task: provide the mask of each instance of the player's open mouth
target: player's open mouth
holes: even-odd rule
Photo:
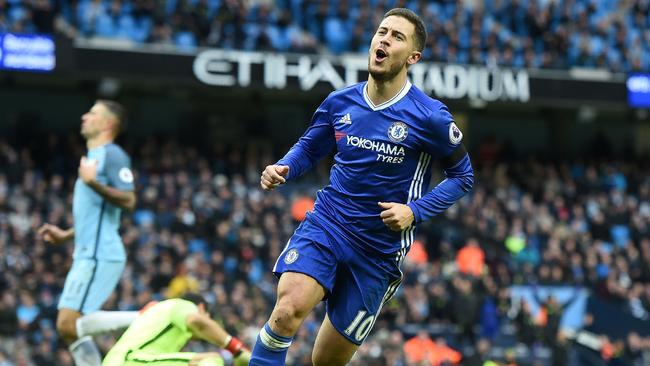
[[[376,60],[377,62],[381,62],[388,57],[387,53],[382,49],[377,49],[376,52]]]

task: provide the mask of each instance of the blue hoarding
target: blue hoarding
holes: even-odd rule
[[[46,72],[51,71],[55,68],[56,63],[55,48],[55,43],[52,37],[44,35],[29,35],[6,33],[0,35],[0,69]]]
[[[627,81],[628,103],[630,107],[637,108],[650,108],[650,74],[638,73],[628,75]]]

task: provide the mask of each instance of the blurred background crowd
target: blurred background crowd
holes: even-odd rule
[[[405,281],[393,300],[386,305],[369,338],[353,361],[354,365],[422,365],[457,364],[482,365],[488,360],[521,364],[599,364],[643,365],[650,361],[650,336],[626,330],[620,339],[603,339],[607,346],[592,352],[574,343],[572,333],[595,322],[594,315],[587,312],[577,329],[562,329],[560,319],[571,301],[539,296],[535,305],[512,297],[511,289],[516,285],[561,286],[587,291],[594,297],[643,324],[650,324],[650,172],[646,160],[548,161],[542,159],[512,160],[485,144],[472,155],[478,180],[473,191],[444,214],[423,225],[404,265]],[[168,140],[147,138],[125,144],[133,159],[137,183],[138,206],[134,213],[123,214],[122,237],[130,257],[119,287],[104,308],[135,311],[151,300],[179,295],[188,290],[200,290],[215,307],[215,316],[230,331],[251,343],[273,307],[276,282],[269,269],[309,206],[315,190],[327,182],[328,162],[324,162],[311,175],[269,194],[259,188],[260,169],[280,156],[282,149],[271,145],[253,144],[200,148]],[[65,227],[72,225],[71,202],[78,159],[84,152],[82,141],[74,132],[68,136],[51,134],[38,139],[41,143],[18,144],[0,140],[0,360],[0,365],[71,365],[71,361],[55,330],[56,304],[71,260],[72,244],[52,247],[35,236],[35,229],[45,221]],[[304,324],[288,356],[291,365],[309,365],[310,351],[324,310],[320,307]],[[113,335],[98,339],[104,351],[114,341]],[[534,314],[531,304],[542,309]],[[434,184],[442,175],[434,174]]]
[[[650,365],[650,167],[647,158],[650,136],[647,111],[627,109],[622,78],[591,84],[573,79],[572,73],[554,73],[543,91],[531,75],[530,101],[469,103],[464,99],[446,100],[466,136],[477,179],[473,191],[446,212],[422,225],[402,269],[406,277],[398,293],[384,308],[370,336],[351,363],[355,365]],[[136,174],[138,205],[134,212],[123,214],[122,235],[129,258],[122,281],[104,308],[135,311],[151,300],[177,296],[187,291],[201,291],[214,306],[214,315],[227,329],[252,345],[275,300],[276,281],[269,269],[312,203],[315,191],[327,183],[331,161],[325,161],[306,177],[271,193],[259,190],[259,174],[264,166],[277,160],[322,97],[319,91],[271,90],[198,86],[193,78],[171,85],[160,71],[135,78],[127,61],[108,71],[79,64],[50,75],[0,71],[0,188],[0,366],[69,366],[73,363],[55,330],[56,306],[72,257],[72,243],[51,247],[35,236],[35,229],[45,222],[71,227],[72,188],[85,147],[74,122],[96,93],[123,101],[136,122],[121,143],[131,156]],[[423,55],[426,61],[542,69],[599,68],[622,73],[650,70],[650,0],[431,0],[0,0],[0,32],[56,34],[58,66],[65,63],[68,40],[106,50],[133,49],[155,55],[154,62],[167,63],[180,53],[189,59],[200,47],[326,55],[365,53],[379,19],[392,7],[407,6],[422,16],[430,34]],[[323,312],[321,306],[304,323],[288,357],[290,365],[306,365]],[[590,101],[590,87],[615,91],[610,104]],[[117,334],[97,338],[102,350],[109,349]],[[113,91],[102,88],[106,77],[115,78]],[[441,169],[434,167],[433,185],[443,178]],[[565,94],[564,84],[584,87]],[[190,349],[203,351],[203,344],[192,343]],[[113,61],[110,51],[99,56]]]
[[[423,55],[424,59],[442,62],[537,68],[599,67],[619,72],[650,69],[650,3],[646,0],[437,0],[431,1],[413,0],[168,0],[0,0],[0,32],[35,33],[60,33],[72,38],[103,38],[135,44],[147,43],[170,45],[180,50],[192,51],[199,46],[233,49],[321,53],[366,52],[371,38],[383,14],[392,7],[408,7],[420,14],[425,22],[429,36]]]

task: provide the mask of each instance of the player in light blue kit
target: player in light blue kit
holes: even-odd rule
[[[46,223],[38,231],[45,241],[55,244],[61,243],[73,238],[75,243],[72,266],[67,276],[58,306],[59,311],[56,324],[58,332],[67,343],[71,343],[70,350],[77,365],[101,365],[101,355],[90,337],[77,338],[77,322],[82,315],[99,310],[116,286],[122,274],[126,260],[126,253],[118,231],[122,209],[133,210],[135,206],[134,180],[129,156],[118,146],[113,141],[125,125],[125,109],[114,101],[98,100],[87,113],[82,116],[81,134],[86,140],[88,151],[87,155],[81,158],[74,190],[73,207],[74,227],[64,230],[54,225]]]
[[[407,68],[419,61],[426,41],[426,32],[421,19],[410,10],[398,8],[387,12],[372,39],[369,51],[369,80],[331,93],[316,110],[310,127],[284,157],[274,165],[267,166],[261,176],[261,188],[269,190],[301,175],[332,150],[336,150],[329,185],[318,192],[314,209],[299,227],[277,260],[273,271],[279,278],[277,301],[269,320],[261,330],[254,348],[250,365],[284,365],[287,351],[300,325],[316,304],[325,298],[327,314],[317,336],[312,355],[313,364],[317,366],[345,365],[371,331],[383,304],[394,294],[401,281],[400,266],[414,238],[417,225],[448,208],[470,190],[473,184],[473,169],[462,142],[462,135],[445,105],[429,97],[410,83],[407,77]],[[441,160],[446,178],[429,192],[428,186],[431,176],[431,159]]]

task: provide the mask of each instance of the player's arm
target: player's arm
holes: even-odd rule
[[[225,348],[225,341],[228,335],[223,328],[206,314],[200,312],[188,314],[186,318],[187,329],[190,330],[192,334],[198,338],[206,341],[221,348]]]
[[[243,343],[236,338],[229,335],[217,322],[210,318],[203,308],[200,305],[198,312],[188,314],[185,320],[188,330],[196,337],[206,341],[214,345],[229,351],[235,356],[245,349]]]
[[[288,180],[301,176],[334,148],[335,143],[334,130],[329,118],[328,105],[327,98],[317,109],[312,118],[311,125],[294,146],[288,151],[286,155],[275,164],[267,166],[262,174],[260,183],[263,189],[267,190],[272,189]]]
[[[74,228],[70,228],[66,230],[59,228],[58,226],[46,223],[39,228],[37,232],[38,236],[43,238],[46,242],[54,244],[60,244],[66,241],[74,238]]]
[[[418,223],[425,221],[447,209],[472,189],[474,181],[474,175],[473,170],[469,156],[465,148],[461,143],[449,156],[442,160],[445,175],[445,179],[423,197],[408,204],[413,212],[415,222]]]
[[[108,179],[108,184],[102,184],[97,181],[97,161],[93,160],[89,161],[86,157],[82,157],[79,168],[79,176],[81,180],[107,201],[116,206],[129,211],[134,210],[136,203],[136,196],[134,190],[134,179],[130,167],[130,162],[128,156],[122,152],[111,148],[107,153],[105,167],[106,175]]]
[[[84,182],[96,192],[105,199],[112,204],[126,210],[132,211],[135,207],[136,203],[136,197],[134,191],[122,191],[113,187],[106,185],[100,183],[93,179]]]
[[[470,190],[473,185],[473,170],[467,153],[462,143],[453,153],[442,161],[446,178],[433,189],[423,197],[415,201],[405,204],[390,202],[379,202],[379,206],[384,209],[380,215],[385,225],[394,231],[401,231],[411,226],[413,222],[419,223],[428,219],[442,212],[452,205]]]

